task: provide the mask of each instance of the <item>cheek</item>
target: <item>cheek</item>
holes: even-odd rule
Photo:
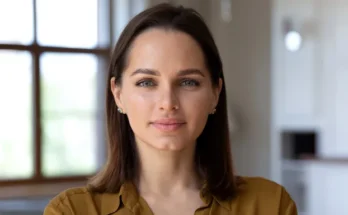
[[[150,94],[139,92],[138,92],[134,90],[130,92],[125,94],[124,98],[126,98],[125,102],[125,106],[130,123],[133,127],[142,124],[148,120],[149,120],[149,115],[151,112],[153,108],[153,99]]]
[[[128,97],[127,105],[127,109],[132,110],[132,109],[136,109],[136,110],[140,108],[138,107],[144,107],[148,102],[148,98],[145,96],[141,94],[132,94],[132,95]]]
[[[182,96],[181,105],[184,110],[185,114],[186,117],[196,126],[200,125],[200,124],[204,123],[208,116],[210,111],[211,102],[210,101],[210,97],[207,96],[207,92],[203,92],[205,93],[201,93],[193,94],[190,96],[186,95],[188,94]]]
[[[145,94],[132,93],[131,95],[127,95],[126,108],[127,112],[131,115],[136,115],[140,114],[145,111],[147,111],[147,105],[148,107],[150,102],[148,96],[144,95]]]
[[[182,95],[182,104],[186,106],[185,110],[186,109],[190,109],[193,113],[194,112],[202,114],[208,114],[212,102],[211,101],[212,99],[209,92],[207,91],[202,91],[200,92],[191,94],[187,93]]]

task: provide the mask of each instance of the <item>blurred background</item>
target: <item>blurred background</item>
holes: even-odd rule
[[[348,215],[348,155],[348,39],[348,1],[341,0],[173,0],[169,2],[195,8],[203,15],[214,36],[223,60],[227,87],[232,153],[237,173],[246,176],[261,176],[275,181],[286,187],[296,202],[300,215]],[[120,33],[129,19],[145,8],[164,1],[155,0],[0,0],[0,215],[11,214],[41,214],[50,198],[67,188],[85,185],[86,177],[96,172],[105,161],[106,153],[104,99],[107,69],[110,53]]]

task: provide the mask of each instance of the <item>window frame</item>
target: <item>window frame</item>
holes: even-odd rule
[[[31,54],[33,66],[32,68],[33,88],[32,94],[33,96],[33,111],[32,115],[33,123],[33,139],[34,172],[33,177],[26,179],[20,179],[0,180],[0,193],[5,193],[4,195],[0,195],[0,199],[5,198],[23,196],[30,196],[30,193],[22,192],[11,194],[12,192],[6,191],[6,189],[16,187],[21,187],[23,191],[28,191],[28,189],[22,187],[27,185],[33,187],[37,187],[55,184],[58,190],[65,184],[69,187],[69,183],[75,184],[78,183],[85,182],[90,175],[49,177],[44,177],[42,173],[42,142],[41,129],[42,125],[41,120],[41,100],[40,77],[40,58],[43,53],[61,53],[92,54],[98,58],[98,82],[98,93],[106,94],[104,92],[107,74],[102,71],[107,71],[107,65],[110,59],[110,54],[114,36],[114,16],[113,12],[114,4],[113,0],[98,0],[98,42],[103,41],[107,46],[99,46],[92,48],[75,48],[59,46],[47,46],[38,44],[37,39],[37,25],[36,0],[32,0],[33,6],[33,41],[30,45],[12,44],[8,44],[0,43],[0,50],[19,51],[26,51]],[[104,138],[105,124],[98,124],[98,129],[97,133],[98,142],[106,142]],[[104,161],[106,152],[105,151],[106,143],[104,148],[99,147],[97,166],[100,167]],[[104,104],[104,101],[100,101],[98,97],[98,103]],[[49,191],[51,189],[47,188],[48,194],[56,189]],[[39,192],[41,196],[44,192]]]

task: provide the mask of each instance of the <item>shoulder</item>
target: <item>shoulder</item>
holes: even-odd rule
[[[271,214],[288,215],[292,215],[297,214],[297,211],[295,203],[289,194],[283,186],[273,181],[260,177],[240,177],[237,189],[237,197],[235,201],[232,201],[232,204],[237,204],[246,210],[258,208],[260,214]]]
[[[84,204],[88,203],[88,199],[90,199],[90,192],[88,192],[87,188],[83,187],[80,187],[76,188],[71,188],[64,191],[63,191],[56,196],[52,199],[50,201],[46,207],[44,211],[44,215],[50,215],[67,214],[71,214],[72,207],[73,208],[77,208]]]
[[[44,215],[72,214],[108,214],[113,212],[117,210],[120,204],[119,197],[119,193],[99,193],[90,191],[87,187],[77,187],[68,189],[60,193],[51,200],[46,207],[44,211]]]
[[[57,207],[61,204],[72,199],[73,199],[76,201],[82,201],[88,196],[90,196],[90,192],[88,191],[86,187],[78,187],[74,188],[71,188],[63,191],[56,196],[50,201],[48,205],[53,207]]]
[[[254,194],[261,193],[265,194],[268,193],[273,194],[278,191],[285,189],[281,185],[271,180],[265,178],[259,177],[239,177],[238,189],[241,191],[247,192],[249,194]]]

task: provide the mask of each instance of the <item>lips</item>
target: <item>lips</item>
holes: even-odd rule
[[[161,131],[175,131],[182,127],[182,126],[186,124],[184,121],[176,119],[159,119],[161,120],[157,120],[151,123],[152,126]]]

